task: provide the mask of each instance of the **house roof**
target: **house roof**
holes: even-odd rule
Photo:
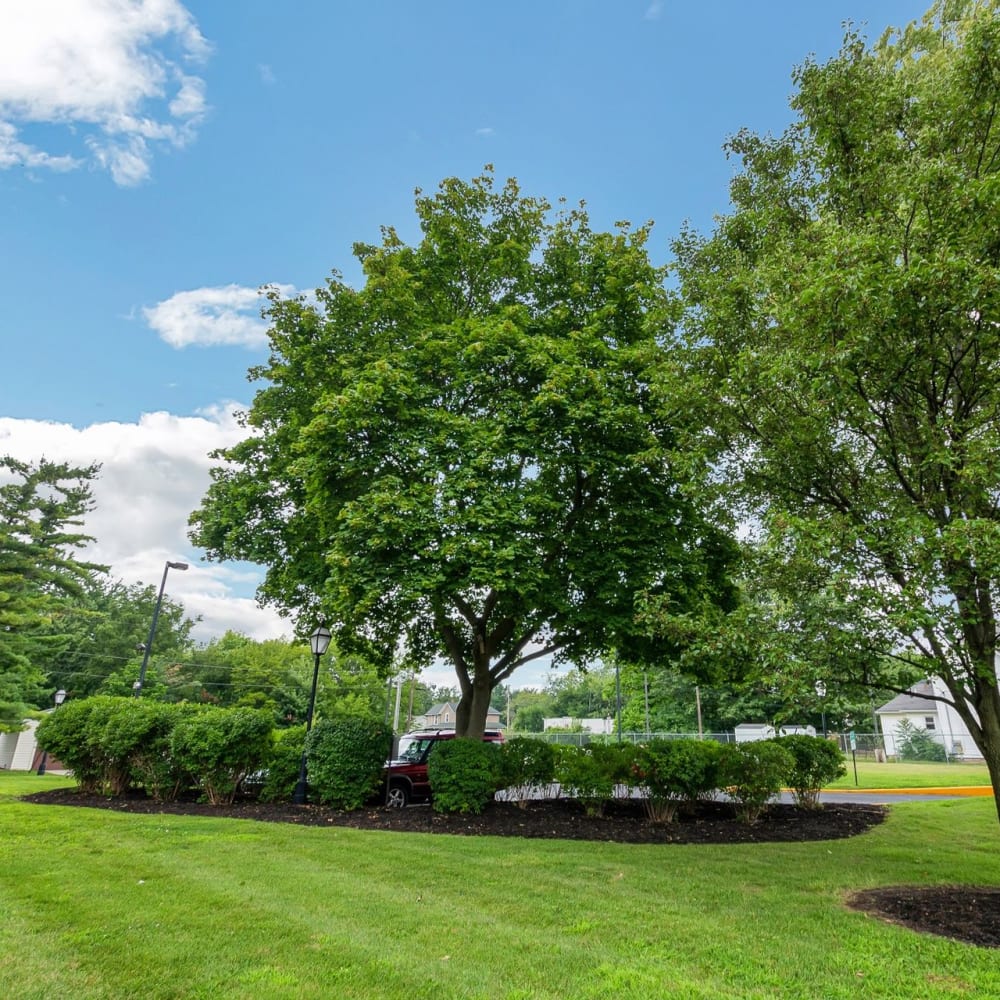
[[[453,711],[455,707],[451,702],[446,702],[432,705],[424,714],[428,716],[432,716],[439,715],[446,708],[451,708]]]
[[[426,718],[439,715],[447,708],[454,712],[457,708],[456,703],[448,702],[444,702],[432,706],[423,714]],[[488,714],[495,714],[499,715],[499,710],[495,708],[491,705],[488,710]]]
[[[933,692],[932,685],[928,680],[914,685],[907,693],[900,694],[876,710],[878,714],[888,714],[914,711],[919,712],[925,712],[931,709],[936,709],[936,702],[930,697]]]

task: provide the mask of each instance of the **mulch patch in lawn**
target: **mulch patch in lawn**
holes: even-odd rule
[[[965,943],[995,948],[1000,947],[1000,888],[965,885],[905,886],[883,887],[854,893],[847,901],[849,907],[917,931],[947,937]]]

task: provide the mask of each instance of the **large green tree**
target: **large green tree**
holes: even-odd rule
[[[362,289],[351,288],[335,275],[311,302],[270,297],[270,361],[252,374],[265,383],[245,417],[248,439],[223,453],[203,505],[193,516],[193,539],[214,558],[250,559],[268,567],[260,597],[294,614],[305,632],[319,618],[332,623],[342,650],[361,649],[387,665],[400,646],[414,666],[444,657],[454,665],[460,690],[458,732],[482,732],[492,690],[528,660],[546,656],[579,663],[613,646],[636,647],[635,594],[639,589],[669,595],[682,606],[708,595],[724,599],[729,542],[702,514],[688,489],[703,470],[673,447],[676,415],[653,392],[671,321],[663,274],[647,256],[648,227],[595,233],[582,207],[554,215],[545,201],[523,196],[512,179],[496,189],[490,170],[468,183],[454,178],[415,202],[422,238],[412,247],[387,228],[379,244],[354,247],[365,277]]]
[[[69,600],[79,596],[87,579],[104,568],[78,559],[77,551],[93,539],[81,531],[84,516],[92,509],[91,484],[98,467],[77,468],[44,460],[32,464],[6,457],[0,458],[0,728],[20,728],[27,706],[47,703],[46,681],[40,662],[59,635],[50,627]]]
[[[781,580],[788,607],[775,621],[821,631],[816,637],[833,652],[829,663],[854,681],[886,652],[919,657],[927,673],[941,677],[989,767],[995,789],[1000,790],[1000,693],[998,689],[996,604],[1000,582],[1000,69],[1000,10],[994,1],[937,3],[924,19],[871,44],[850,30],[839,55],[823,64],[808,60],[796,73],[795,122],[778,138],[739,133],[727,148],[742,164],[731,186],[732,208],[707,239],[686,232],[677,243],[686,326],[697,358],[691,372],[692,404],[705,400],[705,415],[770,555],[790,569]]]
[[[130,585],[99,575],[82,581],[79,592],[57,611],[40,630],[48,638],[36,664],[46,673],[50,687],[65,689],[71,698],[85,697],[102,689],[130,693],[141,663],[140,643],[146,639],[157,598],[156,586],[139,584]],[[193,648],[191,632],[196,622],[187,617],[182,605],[165,596],[162,602],[157,625],[155,657],[152,666],[154,674],[160,675],[162,663],[173,663],[185,659]]]

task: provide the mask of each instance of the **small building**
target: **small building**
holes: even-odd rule
[[[43,751],[38,747],[35,732],[39,723],[36,719],[24,720],[24,729],[19,732],[7,733],[0,733],[0,770],[23,771],[37,770],[43,757]],[[64,765],[46,754],[46,771],[54,773],[68,773]]]
[[[559,730],[580,732],[601,735],[608,735],[614,732],[614,721],[609,718],[587,718],[554,717],[543,719],[543,731]]]
[[[794,725],[782,726],[777,729],[769,724],[755,723],[745,723],[735,726],[735,743],[741,743],[771,739],[777,736],[798,735],[796,734],[816,736],[816,729],[810,725],[804,726]]]
[[[454,728],[456,724],[457,712],[457,703],[445,702],[432,706],[424,715],[416,717],[413,721],[414,729],[429,728]],[[500,711],[491,706],[489,707],[486,718],[486,729],[500,728]]]
[[[900,726],[908,722],[908,727],[925,732],[943,747],[946,757],[965,760],[979,760],[982,756],[964,722],[950,703],[950,696],[939,678],[928,678],[875,710],[881,725],[887,756],[896,756],[899,752],[898,746]]]
[[[38,720],[26,720],[24,730],[17,732],[0,734],[0,770],[26,771],[31,769],[36,755],[36,747],[35,730],[38,724]]]

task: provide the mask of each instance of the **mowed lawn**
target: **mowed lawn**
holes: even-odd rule
[[[0,996],[15,998],[365,998],[526,1000],[530,998],[717,998],[1000,997],[1000,952],[925,936],[847,910],[841,900],[852,890],[897,883],[1000,885],[1000,831],[992,798],[898,804],[882,827],[852,840],[789,845],[649,846],[394,834],[30,805],[13,796],[58,783],[58,778],[0,773]]]
[[[991,783],[985,763],[896,762],[880,763],[857,760],[857,786],[855,782],[855,771],[850,755],[845,758],[846,774],[830,785],[830,789],[883,789],[943,787],[989,787]]]

